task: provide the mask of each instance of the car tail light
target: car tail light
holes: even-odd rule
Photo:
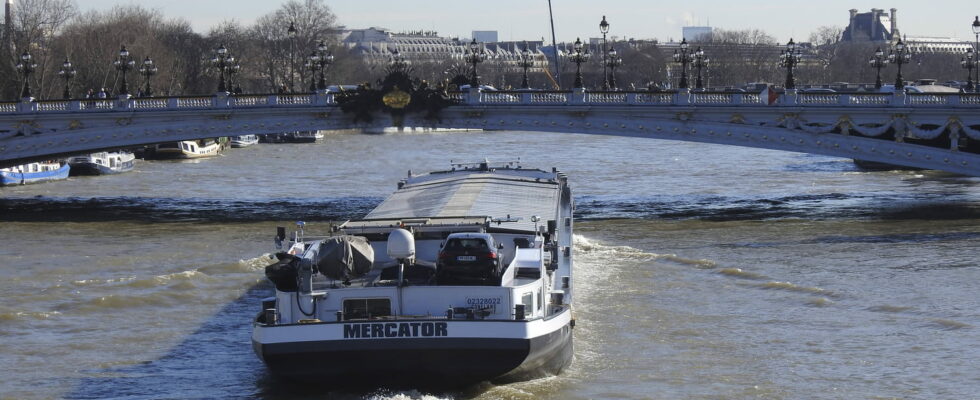
[[[438,258],[441,259],[449,257],[447,256],[449,255],[445,252],[439,252],[438,254]]]
[[[489,258],[491,259],[495,259],[497,258],[497,254],[494,252],[490,252],[488,255]]]

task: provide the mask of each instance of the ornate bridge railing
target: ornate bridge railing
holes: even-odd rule
[[[624,91],[593,92],[581,90],[569,91],[547,91],[526,90],[514,91],[453,92],[448,94],[449,98],[468,105],[525,105],[658,106],[817,107],[898,108],[929,108],[933,107],[980,108],[980,94],[952,93],[798,93],[792,92],[782,93],[771,102],[758,93],[706,92],[670,92]],[[241,95],[189,96],[139,98],[51,100],[11,102],[0,103],[0,115],[12,114],[80,113],[118,111],[153,111],[199,109],[224,109],[266,107],[310,107],[337,106],[334,93],[321,93],[314,94],[275,94]]]

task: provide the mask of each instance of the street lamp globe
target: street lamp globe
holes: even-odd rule
[[[607,21],[605,16],[603,16],[601,21],[599,25],[600,29],[601,34],[607,34],[609,30],[610,25]]]
[[[62,67],[58,73],[65,81],[65,86],[63,96],[66,100],[71,98],[70,82],[75,76],[77,72],[73,65],[67,57],[62,65]]]

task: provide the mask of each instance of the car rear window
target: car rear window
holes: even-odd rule
[[[489,250],[486,242],[482,239],[470,239],[458,238],[456,239],[450,239],[447,243],[445,250]]]

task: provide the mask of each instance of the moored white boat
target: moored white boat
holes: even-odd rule
[[[100,175],[120,173],[130,171],[134,168],[135,156],[132,152],[118,151],[116,152],[101,152],[84,155],[74,156],[68,159],[71,166],[70,175],[74,176],[79,175]]]
[[[27,184],[44,182],[49,181],[67,179],[69,175],[70,167],[68,163],[56,161],[44,161],[31,163],[5,168],[0,168],[0,186],[6,186]]]
[[[217,139],[205,139],[201,140],[196,140],[165,143],[156,145],[147,152],[147,157],[159,159],[188,159],[217,156],[223,150],[223,146]]]
[[[259,143],[259,139],[258,135],[251,134],[253,135],[246,135],[234,136],[230,138],[229,142],[232,148],[241,148],[250,146]]]
[[[277,254],[279,261],[266,269],[267,276],[276,284],[275,296],[265,299],[253,327],[252,347],[273,373],[290,378],[348,386],[402,386],[420,388],[454,388],[488,380],[497,381],[521,380],[557,374],[572,361],[572,199],[564,173],[480,163],[455,165],[452,170],[411,176],[399,183],[399,189],[362,220],[346,222],[334,228],[330,237],[306,237],[302,224],[285,251]],[[285,228],[279,228],[277,242],[285,239]]]
[[[312,131],[298,131],[285,133],[283,137],[284,137],[285,141],[292,143],[313,143],[323,138],[324,137],[323,133],[317,130]]]

